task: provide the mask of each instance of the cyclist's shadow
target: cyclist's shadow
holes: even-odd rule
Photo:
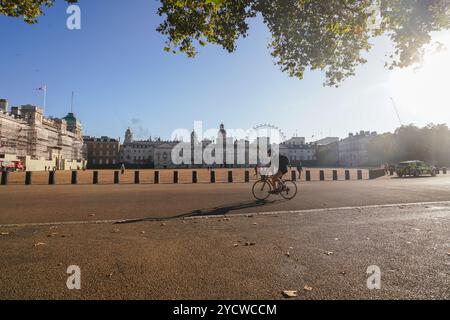
[[[118,224],[123,224],[139,222],[150,221],[160,221],[165,220],[180,219],[192,217],[211,216],[217,216],[226,215],[234,211],[247,209],[261,207],[271,204],[284,201],[282,198],[277,200],[257,200],[241,202],[220,206],[211,208],[201,209],[194,210],[189,212],[169,217],[158,218],[156,217],[128,220],[115,223]]]

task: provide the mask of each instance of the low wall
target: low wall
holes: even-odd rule
[[[138,182],[144,184],[170,184],[177,183],[181,184],[202,183],[211,183],[213,174],[215,183],[229,183],[231,177],[231,182],[236,183],[254,183],[259,177],[254,176],[254,170],[250,169],[217,169],[213,170],[201,169],[181,169],[177,170],[167,169],[158,170],[154,169],[144,170],[131,170],[127,169],[122,175],[119,170],[80,170],[76,171],[76,184],[93,184],[94,180],[94,173],[96,172],[98,184],[113,184],[115,179],[115,172],[119,172],[118,179],[120,184],[134,184],[136,181],[136,172],[138,172]],[[301,176],[297,170],[290,170],[285,176],[286,180],[294,178],[297,181],[307,182],[312,181],[326,181],[365,180],[369,180],[369,170],[364,169],[360,170],[356,169],[326,169],[304,168]],[[55,184],[59,184],[63,185],[72,183],[72,171],[66,171],[58,170],[54,173],[55,177]],[[39,185],[48,184],[49,178],[49,172],[41,171],[32,172],[31,184]],[[8,184],[25,184],[25,172],[11,172],[8,177]]]

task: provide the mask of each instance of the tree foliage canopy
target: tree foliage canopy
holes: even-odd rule
[[[388,162],[394,164],[401,161],[412,160],[423,160],[439,166],[450,166],[450,131],[446,124],[441,124],[437,125],[431,124],[425,127],[419,128],[413,125],[403,126],[397,129],[394,133],[390,133],[376,136],[372,138],[368,145],[369,165],[377,165]]]
[[[373,47],[369,40],[374,37],[386,34],[394,43],[394,49],[387,59],[386,64],[387,68],[405,67],[419,62],[424,54],[425,46],[431,42],[431,32],[450,29],[450,0],[272,0],[160,0],[161,4],[157,13],[165,19],[156,29],[167,38],[165,50],[169,52],[182,52],[191,58],[196,56],[198,46],[203,46],[209,43],[221,46],[229,52],[235,51],[237,39],[248,36],[250,19],[260,16],[269,29],[271,37],[268,45],[275,62],[283,72],[287,72],[291,76],[302,79],[306,70],[323,70],[326,75],[326,85],[337,85],[350,76],[354,75],[357,67],[366,62],[363,55]],[[0,14],[22,18],[29,23],[35,23],[37,17],[42,14],[42,8],[51,6],[55,0],[0,0]],[[65,0],[72,3],[77,0]]]
[[[425,47],[431,40],[430,33],[450,28],[450,0],[330,0],[324,1],[308,0],[163,0],[158,12],[166,20],[159,26],[158,31],[167,36],[167,51],[181,51],[193,58],[197,52],[196,45],[203,45],[207,42],[219,45],[231,53],[236,49],[236,39],[247,36],[249,27],[248,20],[260,15],[267,26],[271,35],[269,47],[277,65],[291,76],[302,79],[306,70],[323,70],[326,74],[326,85],[337,85],[350,76],[354,75],[357,66],[366,62],[362,54],[371,49],[370,38],[386,34],[392,40],[395,49],[386,62],[387,68],[405,67],[420,61]]]

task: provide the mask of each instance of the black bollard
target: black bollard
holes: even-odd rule
[[[135,171],[134,182],[136,184],[140,184],[140,171]]]
[[[357,173],[357,178],[358,180],[362,180],[363,179],[362,174],[362,170],[358,170]]]
[[[324,171],[322,170],[321,169],[319,173],[320,177],[320,181],[324,181],[325,179]]]
[[[306,176],[305,177],[306,181],[310,182],[311,180],[311,174],[310,170],[307,170],[306,172]]]
[[[291,179],[292,181],[296,181],[297,179],[295,170],[292,170],[291,173]]]
[[[179,176],[178,171],[174,171],[173,178],[173,182],[174,184],[178,184],[179,178]]]
[[[119,181],[119,176],[120,172],[118,171],[114,171],[114,184],[119,184],[120,180]]]
[[[249,183],[250,181],[250,173],[247,169],[245,172],[245,183]]]
[[[8,183],[9,172],[7,170],[3,170],[5,171],[2,171],[1,181],[1,185],[7,185]]]
[[[442,170],[443,174],[445,174],[446,176],[447,172],[447,168],[443,168]]]
[[[98,184],[98,171],[94,171],[93,174],[93,182],[94,186],[96,184]]]
[[[194,183],[194,184],[198,182],[197,177],[197,171],[192,171],[192,183]]]
[[[55,183],[55,172],[57,171],[49,171],[49,175],[48,184],[50,185],[54,185]]]
[[[233,183],[233,173],[232,171],[228,171],[228,183]]]
[[[332,175],[333,173],[333,180],[336,181],[338,180],[338,174],[337,170],[333,170]]]
[[[159,171],[155,171],[154,174],[154,184],[159,184],[159,179],[160,181],[159,176]]]
[[[75,171],[72,171],[71,176],[71,183],[72,185],[76,185],[77,183],[77,173],[79,172]]]
[[[345,170],[345,180],[350,180],[350,171],[349,170]]]
[[[31,171],[27,171],[25,175],[25,185],[31,185],[32,183],[32,173]]]
[[[216,178],[215,171],[211,171],[210,174],[210,181],[211,183],[215,183],[216,182]]]

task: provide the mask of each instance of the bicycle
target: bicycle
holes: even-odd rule
[[[272,191],[274,187],[268,175],[261,175],[261,179],[255,182],[252,189],[253,196],[258,200],[266,200],[271,194],[277,194],[281,195],[284,199],[288,200],[292,200],[297,194],[298,190],[297,185],[294,181],[290,180],[283,180],[282,178],[278,180],[281,185],[280,192],[274,193]]]

